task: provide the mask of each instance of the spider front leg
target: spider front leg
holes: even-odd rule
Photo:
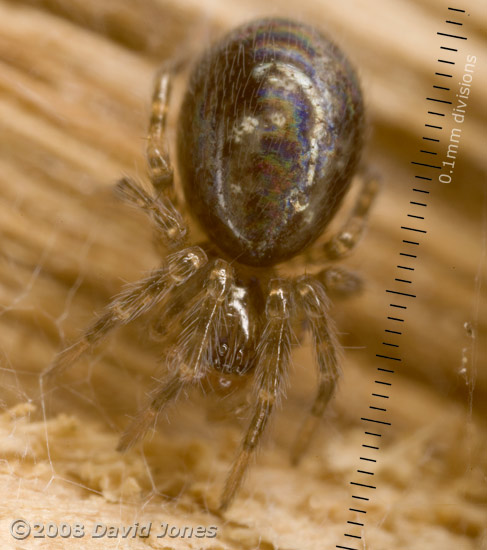
[[[329,301],[322,285],[311,276],[303,276],[296,280],[296,291],[297,297],[309,323],[312,334],[314,349],[319,371],[318,391],[308,416],[305,420],[296,438],[291,454],[292,463],[297,464],[308,446],[327,405],[335,390],[339,376],[339,353],[341,349],[337,338],[335,326],[328,313],[329,307]]]
[[[116,194],[123,200],[131,205],[144,210],[151,220],[155,230],[157,243],[168,249],[178,249],[185,245],[188,230],[183,218],[170,199],[166,197],[153,197],[131,178],[125,177],[120,180],[116,186]]]
[[[220,511],[226,510],[243,482],[244,475],[257,448],[276,402],[283,393],[287,377],[291,348],[291,332],[292,288],[288,282],[278,279],[273,279],[270,283],[269,295],[266,301],[265,311],[267,322],[260,342],[257,348],[257,367],[255,389],[255,402],[253,406],[253,414],[248,428],[232,468],[227,478],[220,502]]]
[[[165,299],[172,289],[184,283],[207,262],[206,253],[200,248],[196,246],[184,249],[169,256],[166,265],[159,269],[154,270],[149,276],[134,283],[129,284],[105,309],[101,316],[94,322],[88,328],[80,338],[62,351],[55,357],[54,361],[42,375],[50,378],[59,374],[72,365],[84,353],[90,350],[105,337],[115,327],[129,323]]]
[[[187,229],[180,213],[176,208],[177,199],[174,187],[174,181],[173,170],[171,165],[166,137],[167,114],[171,92],[171,84],[173,76],[181,68],[181,63],[168,63],[159,72],[156,78],[152,98],[152,108],[148,131],[146,154],[149,172],[149,177],[157,196],[148,193],[139,185],[130,178],[124,178],[118,182],[116,190],[120,198],[135,206],[142,208],[150,217],[155,227],[158,239],[165,246],[173,249],[182,246],[186,237]]]
[[[166,136],[167,115],[172,86],[172,79],[181,67],[182,63],[168,63],[162,67],[156,77],[152,98],[152,106],[151,115],[148,132],[148,140],[146,154],[149,167],[149,173],[152,184],[155,190],[163,196],[169,199],[173,204],[177,204],[176,195],[174,190],[173,171],[170,161]]]
[[[154,422],[158,413],[171,401],[177,397],[181,390],[200,381],[205,375],[208,368],[211,364],[214,350],[219,346],[219,330],[225,321],[229,305],[227,300],[234,284],[234,274],[233,269],[226,261],[218,259],[214,262],[204,289],[200,292],[194,306],[187,314],[183,324],[184,328],[178,339],[174,348],[169,352],[165,377],[153,392],[146,407],[140,411],[121,437],[118,448],[121,452],[128,449],[141,439]]]
[[[162,301],[173,288],[183,283],[208,261],[206,255],[200,247],[184,248],[187,235],[187,227],[181,215],[174,206],[173,177],[168,155],[162,145],[166,121],[166,106],[170,90],[170,72],[162,72],[156,83],[153,100],[153,111],[149,128],[149,142],[147,151],[151,180],[155,188],[162,192],[161,196],[153,197],[130,178],[124,178],[117,183],[116,190],[119,196],[127,202],[144,210],[150,217],[155,227],[158,240],[164,247],[177,252],[169,257],[167,265],[154,271],[146,278],[131,284],[108,305],[99,319],[92,324],[78,340],[58,354],[53,363],[42,375],[50,377],[59,374],[72,364],[84,353],[92,348],[113,328],[130,322]]]

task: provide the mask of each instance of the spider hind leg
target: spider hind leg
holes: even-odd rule
[[[318,390],[310,411],[299,431],[292,449],[291,458],[293,464],[297,464],[309,445],[327,405],[334,393],[340,375],[339,364],[339,355],[341,350],[336,333],[335,325],[328,312],[329,308],[329,302],[322,284],[310,276],[304,276],[297,279],[295,284],[297,297],[308,321],[312,335],[315,358],[318,366]]]

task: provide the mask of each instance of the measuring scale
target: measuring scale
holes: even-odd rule
[[[440,39],[439,51],[430,53],[437,58],[434,72],[431,76],[431,86],[425,97],[424,128],[418,128],[418,148],[412,154],[411,165],[415,168],[410,188],[409,203],[402,206],[407,214],[407,222],[399,222],[402,237],[398,245],[398,257],[392,259],[399,274],[385,290],[390,302],[383,318],[383,334],[377,335],[375,359],[376,369],[368,408],[364,410],[360,420],[363,424],[363,442],[357,452],[357,462],[359,466],[349,483],[352,492],[342,541],[334,547],[343,550],[361,550],[365,549],[364,534],[369,526],[367,516],[380,489],[380,477],[376,475],[376,466],[380,463],[382,440],[394,426],[388,410],[388,404],[394,396],[395,374],[408,369],[408,349],[402,345],[401,340],[408,327],[405,311],[414,309],[416,301],[426,298],[413,290],[422,245],[428,233],[426,224],[431,195],[442,193],[442,185],[461,184],[455,181],[455,166],[461,151],[464,123],[468,115],[468,105],[471,91],[475,86],[475,71],[479,69],[477,56],[468,49],[468,31],[469,15],[466,10],[459,7],[448,7],[445,19],[436,34]],[[466,330],[473,329],[466,323]]]

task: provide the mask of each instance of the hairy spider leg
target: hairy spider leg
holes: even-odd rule
[[[167,116],[172,87],[172,78],[180,69],[183,63],[179,62],[168,62],[161,68],[156,76],[152,98],[151,114],[148,132],[148,140],[146,153],[149,169],[149,175],[153,186],[157,193],[169,199],[173,204],[177,204],[177,200],[174,188],[173,171],[171,164],[166,137]]]
[[[355,248],[363,234],[367,224],[367,218],[376,195],[379,189],[379,181],[377,177],[369,173],[364,173],[359,174],[360,187],[359,192],[351,212],[348,218],[337,233],[333,235],[324,243],[314,247],[305,253],[305,258],[308,263],[317,264],[323,263],[323,260],[338,260],[346,256]]]
[[[117,184],[115,190],[117,196],[132,206],[140,208],[148,215],[154,227],[156,234],[157,243],[170,250],[179,249],[185,245],[188,233],[188,228],[182,216],[169,198],[165,196],[153,197],[131,178],[124,177]]]
[[[166,136],[167,114],[170,100],[173,76],[180,70],[183,65],[181,61],[166,63],[158,72],[155,80],[152,98],[146,153],[150,181],[156,196],[148,193],[132,179],[125,177],[118,182],[116,189],[118,196],[132,205],[142,208],[150,217],[155,227],[158,244],[170,249],[177,249],[182,247],[186,241],[188,231],[181,214],[177,209],[177,198],[174,188],[174,178]]]
[[[182,323],[189,307],[196,301],[200,300],[200,293],[206,282],[213,265],[213,262],[209,262],[199,270],[183,284],[173,289],[167,300],[163,303],[151,314],[148,325],[148,335],[152,341],[161,343],[166,349],[170,348],[169,343],[176,341],[182,329]]]
[[[343,298],[359,293],[363,287],[363,281],[359,274],[358,274],[340,266],[328,266],[312,276],[323,285],[323,286],[327,294],[332,297]]]
[[[367,173],[360,176],[361,182],[361,187],[357,199],[350,215],[344,224],[342,228],[323,245],[323,249],[328,260],[335,260],[344,257],[354,248],[359,241],[365,229],[369,212],[379,188],[379,183],[377,177]]]
[[[126,286],[105,308],[100,317],[87,328],[82,336],[71,345],[58,353],[53,362],[42,375],[50,378],[59,374],[73,365],[82,354],[90,350],[104,338],[115,327],[127,324],[146,312],[165,299],[172,289],[184,283],[207,262],[206,253],[200,248],[196,246],[184,249],[168,256],[167,261],[162,267],[151,272],[149,276]]]
[[[287,378],[291,347],[291,318],[293,307],[292,289],[289,282],[281,279],[272,279],[269,284],[269,293],[266,301],[265,312],[267,322],[257,349],[256,374],[254,394],[253,414],[237,455],[226,481],[220,502],[220,511],[225,511],[232,501],[241,486],[250,462],[256,451],[275,404],[284,392]]]
[[[312,334],[315,357],[318,367],[318,390],[309,414],[300,428],[291,452],[291,460],[293,464],[297,464],[309,445],[320,420],[335,390],[340,373],[339,366],[339,354],[341,348],[337,338],[335,325],[328,312],[329,308],[329,301],[324,289],[320,282],[310,276],[302,276],[296,280],[295,284],[297,300],[304,311]]]
[[[201,381],[210,366],[214,350],[219,345],[219,331],[228,313],[228,303],[227,299],[235,280],[233,268],[225,260],[215,259],[204,288],[200,293],[200,297],[189,311],[183,324],[185,328],[180,335],[174,348],[168,355],[166,374],[152,393],[148,405],[138,413],[134,420],[123,434],[119,442],[118,449],[122,451],[127,450],[140,440],[156,419],[157,414],[172,400],[177,397],[183,388]]]

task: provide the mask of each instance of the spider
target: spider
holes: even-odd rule
[[[145,211],[154,227],[156,239],[166,252],[161,266],[144,278],[125,287],[72,345],[59,352],[45,374],[53,377],[72,365],[82,354],[93,349],[113,328],[127,324],[157,307],[155,331],[162,343],[165,371],[148,400],[121,437],[118,450],[126,450],[140,440],[155,421],[158,413],[190,386],[198,384],[216,369],[220,377],[255,377],[250,420],[221,495],[220,511],[226,510],[238,492],[267,425],[286,384],[294,332],[303,325],[311,332],[318,372],[318,391],[292,448],[292,463],[297,463],[307,447],[334,392],[339,378],[340,347],[330,312],[328,293],[349,294],[361,285],[356,275],[332,265],[319,269],[314,275],[279,277],[284,262],[300,254],[314,265],[339,260],[353,249],[362,233],[377,186],[376,179],[362,174],[357,201],[343,227],[322,245],[313,244],[334,216],[358,166],[363,138],[364,118],[361,92],[355,72],[341,51],[322,34],[308,25],[273,18],[256,20],[236,28],[206,52],[193,69],[179,115],[177,150],[182,187],[189,211],[207,235],[207,241],[191,245],[183,208],[178,202],[166,138],[166,120],[173,78],[180,69],[178,64],[167,65],[156,77],[148,135],[147,157],[151,191],[126,176],[115,186],[120,198]]]

